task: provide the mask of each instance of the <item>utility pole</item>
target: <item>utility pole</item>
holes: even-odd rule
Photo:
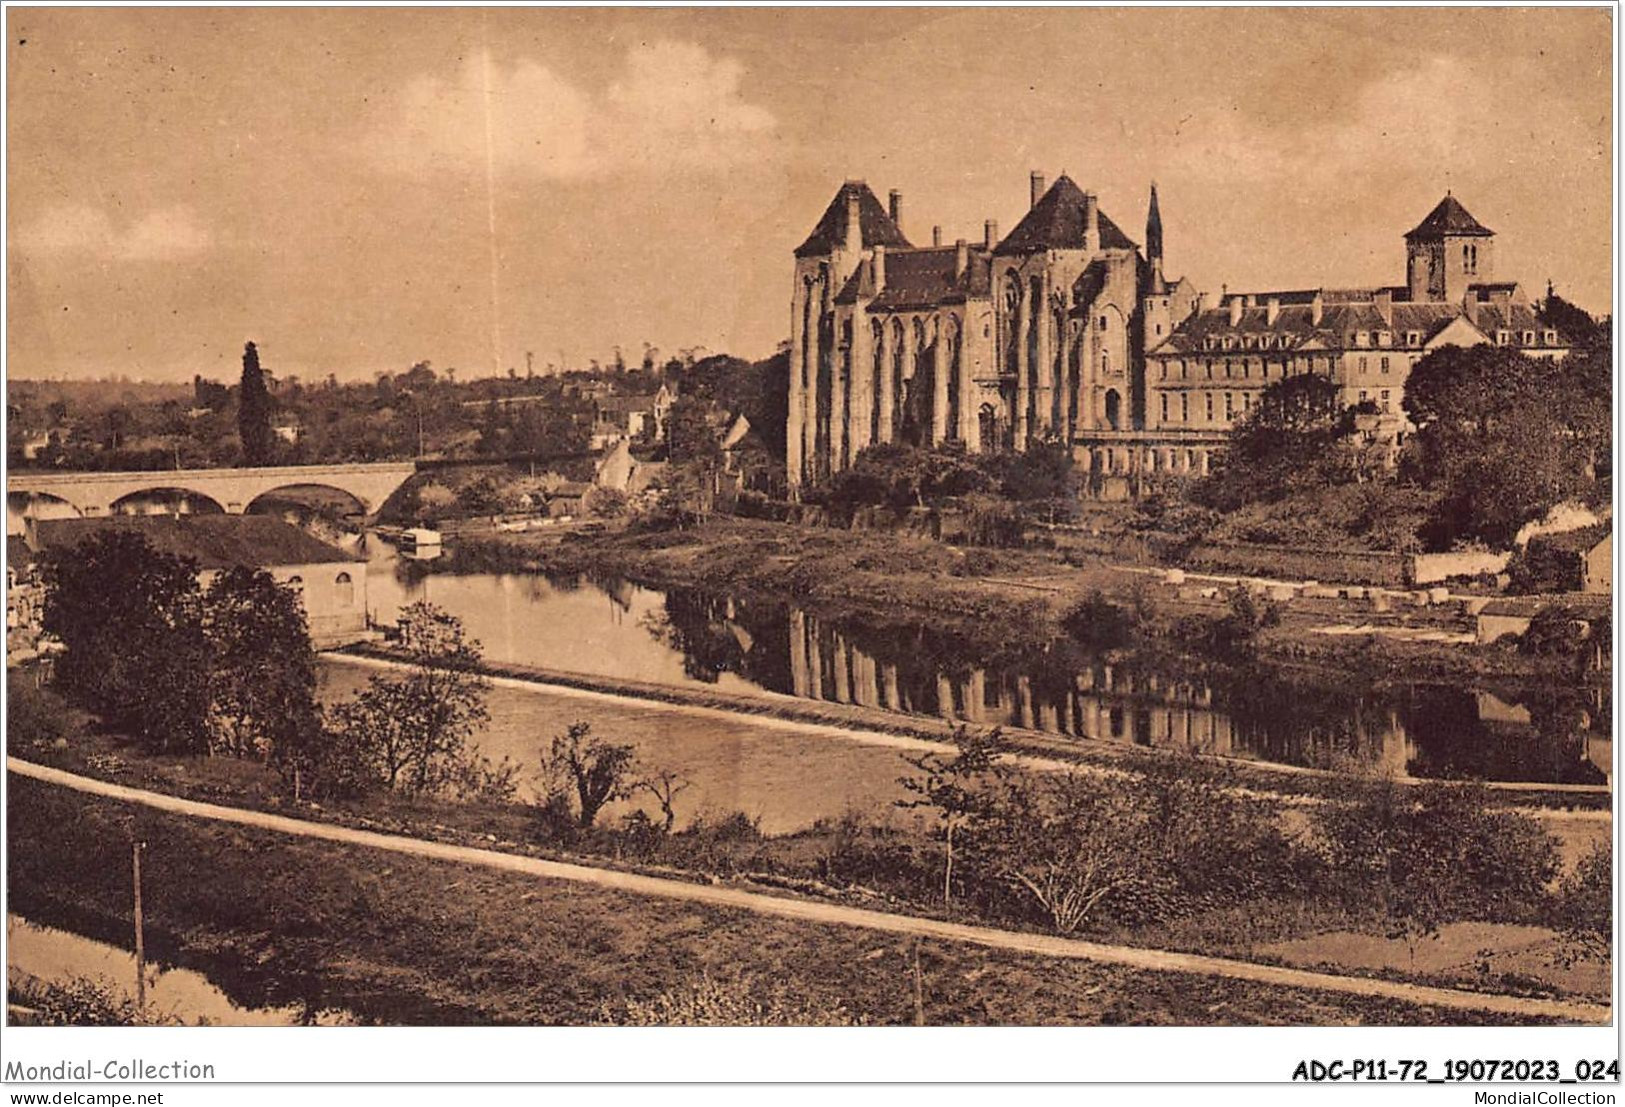
[[[133,912],[136,973],[136,1002],[138,1015],[144,1018],[145,1008],[145,970],[141,864],[141,856],[145,843],[137,840],[132,846]]]
[[[923,983],[920,959],[920,938],[916,936],[913,945],[913,972],[915,1019],[915,1025],[920,1026],[926,1025],[923,999]]]

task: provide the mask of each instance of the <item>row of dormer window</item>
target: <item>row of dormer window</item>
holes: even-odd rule
[[[1389,348],[1402,343],[1406,348],[1420,348],[1424,339],[1423,332],[1414,330],[1405,331],[1402,336],[1388,331],[1359,331],[1348,332],[1344,346],[1356,348]],[[1291,344],[1288,334],[1235,335],[1207,335],[1204,345],[1206,349],[1251,349],[1288,348]],[[1536,346],[1537,331],[1525,329],[1520,333],[1499,329],[1496,333],[1496,345],[1515,345],[1514,338],[1522,339],[1515,344]],[[1540,337],[1544,345],[1552,346],[1557,344],[1556,330],[1546,329]]]

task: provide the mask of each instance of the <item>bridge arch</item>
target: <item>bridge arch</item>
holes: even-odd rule
[[[317,482],[291,482],[258,493],[242,507],[245,514],[280,514],[286,509],[281,505],[288,505],[297,513],[301,511],[317,515],[335,514],[339,517],[368,514],[373,508],[366,500],[356,493],[329,483]]]
[[[83,513],[79,507],[65,498],[42,492],[28,491],[7,491],[7,534],[18,534],[24,531],[26,519],[80,518]]]
[[[113,500],[108,506],[108,515],[157,515],[226,514],[226,507],[213,497],[197,490],[177,485],[145,488],[129,492]]]

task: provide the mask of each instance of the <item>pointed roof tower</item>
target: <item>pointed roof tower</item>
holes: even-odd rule
[[[1146,228],[1146,252],[1148,259],[1155,261],[1163,258],[1163,227],[1159,208],[1157,186],[1153,180],[1150,189],[1150,197]]]
[[[1086,238],[1086,195],[1064,172],[1045,193],[994,251],[996,255],[1025,254],[1051,249],[1082,249]],[[1100,249],[1135,249],[1135,243],[1102,212],[1097,212]]]
[[[816,257],[826,255],[847,245],[851,201],[856,198],[862,247],[867,248],[882,244],[890,248],[910,248],[911,244],[864,181],[852,180],[843,184],[808,237],[794,252],[796,257]]]
[[[1494,232],[1480,224],[1448,190],[1446,195],[1418,226],[1404,236],[1408,240],[1429,239],[1452,236],[1491,237]]]

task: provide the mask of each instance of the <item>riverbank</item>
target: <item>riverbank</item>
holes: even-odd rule
[[[886,745],[903,750],[944,748],[961,725],[951,721],[861,706],[776,695],[734,693],[715,688],[690,688],[617,677],[608,677],[486,660],[480,668],[486,675],[520,688],[545,689],[684,708],[720,720],[743,716],[804,734],[809,730],[834,740]],[[1334,794],[1347,774],[1334,771],[1251,761],[1246,759],[1142,748],[1129,743],[1064,737],[1038,730],[1002,726],[1001,730],[1032,767],[1047,769],[1074,766],[1112,772],[1146,772],[1180,757],[1225,765],[1243,787],[1287,804]],[[1493,782],[1483,785],[1504,803],[1537,812],[1606,814],[1612,806],[1609,786]],[[386,646],[358,645],[326,655],[334,661],[365,665],[398,664],[399,658]],[[1412,785],[1424,782],[1416,778],[1396,777],[1399,782]]]
[[[1292,974],[1254,968],[1248,980],[1207,973],[1161,972],[936,941],[780,918],[695,901],[679,908],[609,888],[528,878],[497,870],[349,844],[185,818],[147,806],[73,793],[13,773],[9,788],[13,898],[32,919],[114,942],[128,925],[125,862],[132,837],[146,842],[149,948],[157,960],[202,969],[241,1004],[296,1003],[310,1011],[344,1009],[369,1022],[443,1024],[619,1022],[628,1002],[681,992],[698,979],[715,978],[817,1000],[815,1007],[867,1023],[993,1024],[1479,1024],[1569,1021],[1554,1007],[1524,1000],[1460,995],[1447,1007],[1416,990],[1351,980],[1355,994],[1259,982],[1259,976]]]
[[[907,535],[810,527],[733,518],[718,518],[687,529],[641,532],[629,530],[564,536],[527,534],[467,536],[450,545],[441,559],[420,563],[419,571],[440,573],[531,572],[616,576],[660,588],[699,588],[796,603],[832,620],[859,614],[870,624],[912,631],[923,626],[958,635],[992,657],[1047,648],[1064,634],[1061,620],[1081,602],[1097,595],[1133,611],[1139,633],[1177,653],[1232,613],[1225,596],[1166,585],[1143,567],[1046,550],[962,549]],[[1472,630],[1472,621],[1455,608],[1415,607],[1376,613],[1358,601],[1330,598],[1297,599],[1279,609],[1279,622],[1258,628],[1245,645],[1248,658],[1383,681],[1503,679],[1576,684],[1570,665],[1498,647],[1401,639],[1381,633],[1334,635],[1322,632],[1330,624],[1347,623],[1459,634]]]
[[[967,903],[945,917],[933,868],[940,848],[916,814],[895,808],[901,789],[872,797],[873,807],[845,809],[786,834],[763,831],[761,816],[709,804],[683,813],[675,833],[650,835],[622,819],[638,807],[622,805],[606,812],[598,829],[562,838],[543,824],[532,804],[376,794],[335,804],[292,803],[276,775],[264,765],[235,759],[151,755],[119,742],[116,736],[88,731],[51,743],[14,742],[13,750],[31,760],[122,786],[355,829],[702,884],[718,883],[775,896],[878,910],[927,919],[966,918],[1028,934],[1043,932],[1041,923],[1004,905],[988,909]],[[1310,870],[1279,890],[1260,872],[1245,878],[1257,886],[1240,898],[1191,902],[1152,919],[1105,920],[1088,931],[1092,937],[1125,945],[1265,962],[1285,960],[1270,949],[1335,931],[1383,935],[1386,922],[1327,893],[1326,878]],[[713,708],[656,705],[601,731],[598,716],[580,709],[580,702],[531,690],[529,696],[543,701],[543,713],[526,717],[533,747],[584,716],[609,741],[636,743],[641,764],[657,756],[679,758],[657,763],[709,779],[709,768],[684,762],[668,739],[676,720],[659,712],[717,711]],[[806,725],[778,721],[779,730],[762,743],[774,758],[788,742],[833,742],[851,751],[840,757],[866,778],[888,786],[907,771],[895,741],[875,747],[854,733],[835,737],[797,734]],[[1569,866],[1608,831],[1607,813],[1547,812]],[[1454,972],[1422,978],[1427,982],[1474,988],[1499,986],[1494,978]],[[762,755],[730,746],[733,778],[754,775]],[[1278,801],[1294,835],[1305,833],[1307,812],[1289,801]],[[1225,863],[1251,869],[1253,852],[1230,842]],[[791,749],[783,766],[807,783],[806,759]],[[1227,817],[1195,835],[1202,839],[1235,833]],[[1210,778],[1221,792],[1239,794],[1237,776]],[[1395,963],[1374,975],[1416,980]],[[1159,764],[1203,776],[1197,765],[1163,760]],[[1530,987],[1528,979],[1504,986],[1520,992]],[[1537,982],[1535,994],[1551,994],[1549,984]]]

